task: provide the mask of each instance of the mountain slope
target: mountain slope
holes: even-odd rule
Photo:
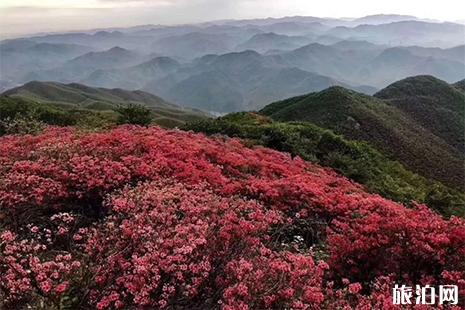
[[[120,105],[135,104],[145,105],[153,110],[155,117],[155,121],[161,124],[167,124],[171,123],[179,125],[185,121],[203,118],[208,115],[200,111],[181,107],[167,102],[161,98],[151,94],[141,91],[129,91],[121,89],[115,89],[95,88],[76,83],[68,84],[64,84],[53,82],[31,82],[19,87],[6,91],[1,95],[27,99],[37,102],[50,104],[66,108],[79,108],[93,110],[112,110]]]
[[[394,83],[374,95],[374,96],[387,101],[407,114],[414,119],[424,127],[429,129],[436,135],[442,138],[451,145],[462,152],[465,152],[465,94],[447,83],[432,76],[414,76]]]
[[[447,187],[440,183],[422,177],[410,171],[397,161],[392,161],[366,143],[348,140],[327,130],[310,123],[300,122],[283,123],[273,121],[268,117],[251,112],[242,112],[229,114],[220,118],[204,120],[187,124],[182,128],[212,135],[220,134],[245,139],[247,144],[260,145],[289,153],[293,156],[298,156],[303,159],[333,169],[347,177],[365,186],[368,191],[379,194],[383,197],[404,203],[410,204],[414,201],[427,204],[431,208],[446,216],[455,215],[465,215],[465,193]]]
[[[427,177],[441,181],[449,185],[464,188],[463,180],[465,176],[463,169],[463,155],[445,141],[417,123],[399,109],[379,99],[339,87],[332,87],[323,91],[289,99],[271,104],[260,111],[278,121],[308,121],[324,128],[328,128],[351,139],[367,141],[379,149],[402,162],[411,170]]]

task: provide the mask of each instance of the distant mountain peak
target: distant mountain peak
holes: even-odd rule
[[[262,55],[257,52],[253,50],[243,50],[245,51],[235,52],[229,53],[218,56],[217,61],[222,61],[231,59],[252,59],[257,58],[257,59]]]
[[[310,44],[303,46],[294,50],[292,53],[305,53],[318,52],[322,52],[327,51],[330,47],[327,46],[319,43],[310,43]]]
[[[112,49],[106,50],[109,52],[128,52],[130,51],[119,46],[115,46],[115,47],[110,48]]]
[[[99,52],[95,52],[98,53],[112,55],[114,55],[126,57],[131,57],[136,55],[136,53],[130,50],[123,48],[119,46],[115,46],[105,51]]]
[[[409,15],[389,14],[376,14],[372,15],[368,15],[354,20],[360,23],[361,22],[365,22],[374,24],[375,23],[386,23],[399,21],[412,20],[418,20],[418,18],[414,16]]]
[[[119,37],[124,36],[124,33],[123,33],[119,31],[107,31],[103,30],[95,33],[94,36],[101,37]]]
[[[167,70],[171,70],[175,69],[180,66],[179,62],[169,57],[163,56],[161,57],[156,57],[149,60],[133,67],[133,68],[142,69],[147,69],[151,70],[155,69]]]

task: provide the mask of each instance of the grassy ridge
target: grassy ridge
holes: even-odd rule
[[[117,125],[118,121],[118,113],[114,110],[96,110],[67,105],[65,109],[62,105],[40,102],[20,97],[0,96],[0,135],[7,133],[4,124],[14,121],[19,121],[23,123],[23,127],[22,133],[33,133],[33,130],[29,131],[27,127],[31,127],[42,124],[61,126],[75,126],[87,129],[96,129],[109,128]],[[152,122],[166,128],[172,128],[182,126],[187,121],[195,121],[204,118],[199,115],[186,113],[185,115],[182,111],[165,111],[157,113],[152,111]]]
[[[409,115],[398,108],[380,99],[362,94],[339,87],[332,87],[323,91],[293,98],[271,104],[259,111],[277,121],[307,121],[345,136],[349,139],[364,141],[369,143],[392,158],[398,160],[410,170],[426,177],[440,181],[450,186],[463,189],[464,185],[465,173],[463,168],[464,156],[459,150],[428,128],[422,125]]]
[[[2,95],[14,98],[20,98],[65,109],[75,109],[97,111],[111,111],[121,105],[136,104],[146,106],[151,109],[156,123],[169,127],[175,127],[187,121],[198,120],[209,116],[201,111],[193,109],[181,107],[170,103],[157,96],[141,91],[130,91],[119,89],[114,89],[96,88],[74,83],[70,84],[64,84],[53,82],[31,82],[22,86],[7,91]]]

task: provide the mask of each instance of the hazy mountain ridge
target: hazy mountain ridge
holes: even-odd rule
[[[344,26],[336,27],[328,31],[328,34],[343,38],[347,38],[363,40],[367,40],[373,43],[382,44],[387,42],[391,45],[398,45],[402,46],[411,45],[420,45],[430,47],[452,47],[456,45],[463,44],[464,39],[463,36],[465,26],[460,24],[446,22],[442,23],[435,23],[413,20],[405,20],[403,21],[373,25],[366,24],[353,27],[346,27]]]
[[[279,34],[272,32],[267,32],[269,33],[258,34],[254,36],[245,42],[237,46],[236,49],[241,50],[254,50],[258,52],[266,52],[272,50],[291,50],[310,43],[311,39],[307,37],[303,36],[291,36]]]
[[[358,19],[328,19],[302,16],[266,19],[218,21],[191,25],[169,26],[146,25],[139,27],[109,29],[86,33],[69,33],[34,36],[26,39],[8,40],[0,43],[2,55],[0,85],[3,90],[36,80],[66,83],[81,83],[93,86],[112,88],[142,89],[162,96],[183,105],[223,112],[257,109],[269,102],[292,96],[320,90],[333,85],[339,85],[371,94],[395,81],[412,75],[431,74],[450,83],[465,78],[464,39],[459,36],[465,31],[465,25],[424,21],[409,16],[387,15],[376,15]],[[10,49],[15,47],[15,51],[3,56]],[[302,80],[296,81],[295,76],[301,76]],[[433,40],[437,47],[430,47]],[[297,73],[296,69],[306,71]],[[163,59],[169,63],[163,64]]]
[[[272,101],[282,99],[310,91],[321,90],[333,85],[340,85],[352,88],[354,87],[326,76],[298,69],[294,66],[290,66],[279,56],[264,56],[253,51],[246,51],[242,52],[226,54],[217,56],[210,56],[200,59],[191,66],[180,69],[164,78],[159,84],[153,82],[144,87],[144,90],[160,94],[170,100],[183,105],[192,106],[205,110],[223,112],[257,109]]]

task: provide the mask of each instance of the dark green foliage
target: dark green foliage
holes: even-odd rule
[[[120,106],[114,110],[118,113],[117,124],[131,124],[135,125],[148,126],[152,121],[153,117],[152,113],[150,109],[144,106],[136,104],[131,104],[124,106]]]
[[[210,135],[221,134],[245,139],[246,143],[262,145],[281,151],[288,152],[294,156],[299,156],[304,159],[333,169],[353,180],[364,185],[370,191],[390,199],[408,204],[413,200],[419,202],[425,203],[445,216],[456,215],[465,215],[465,195],[459,191],[449,188],[438,182],[429,180],[408,170],[398,162],[390,160],[365,142],[350,141],[330,131],[309,123],[280,123],[258,114],[245,112],[230,114],[220,119],[199,121],[186,125],[184,129],[188,129],[198,132],[204,132]]]
[[[9,134],[39,134],[46,124],[62,126],[74,125],[77,121],[72,115],[51,106],[38,104],[30,101],[17,98],[11,98],[4,96],[0,96],[0,135]]]
[[[24,117],[27,116],[31,116],[42,122],[52,125],[64,126],[75,125],[77,120],[69,113],[49,105],[40,104],[27,100],[19,98],[11,98],[7,96],[0,96],[0,119],[4,119],[8,118],[12,119],[20,116]]]

